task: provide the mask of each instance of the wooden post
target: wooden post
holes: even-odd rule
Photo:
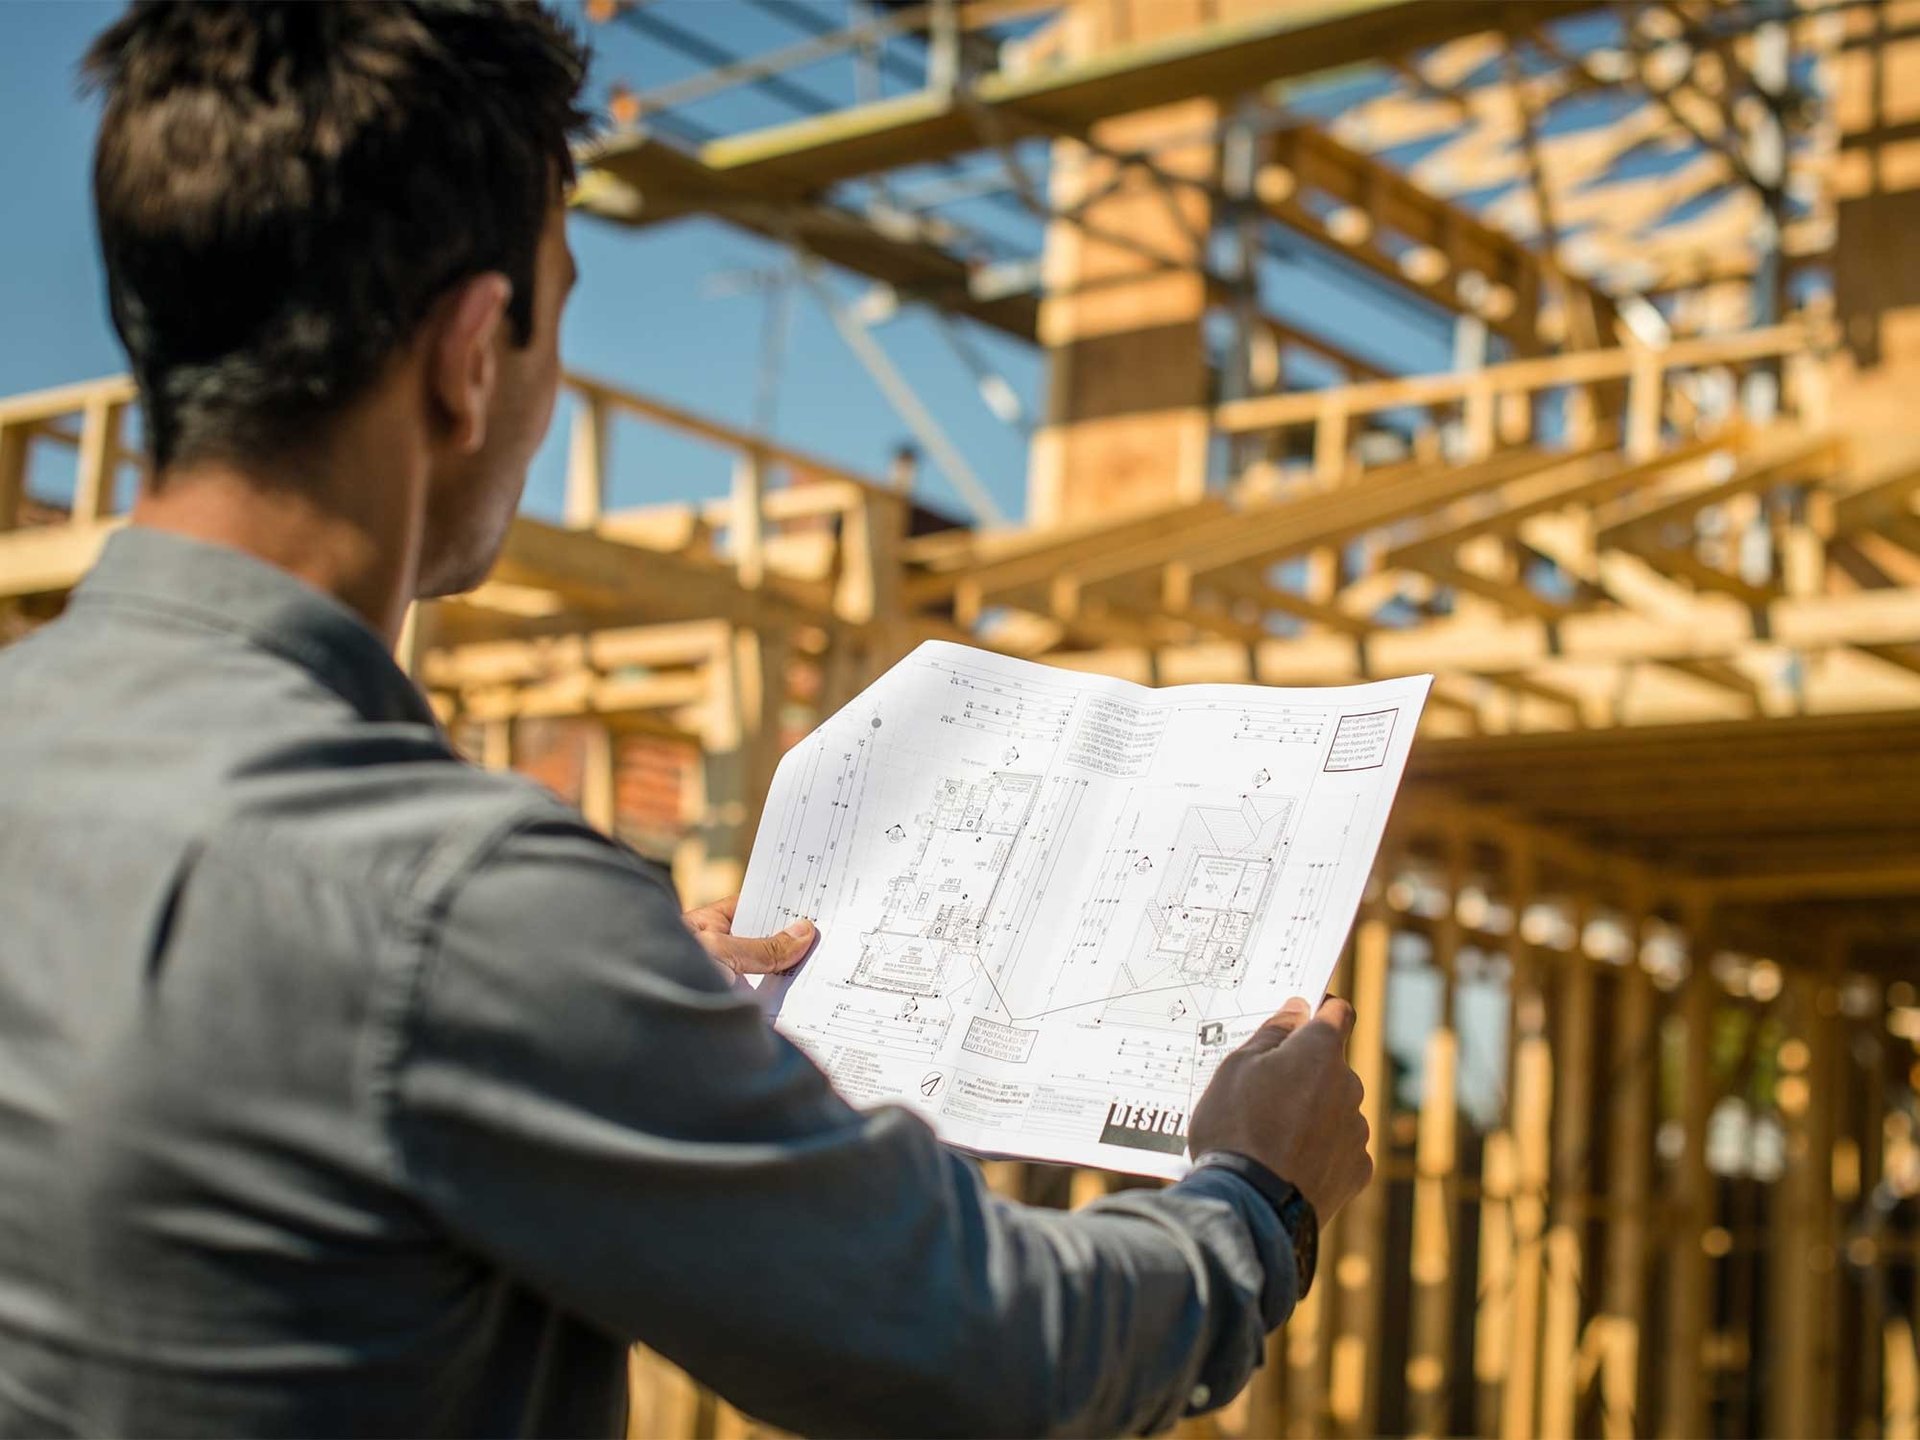
[[[1510,1328],[1512,1357],[1505,1376],[1499,1432],[1505,1440],[1526,1440],[1538,1433],[1535,1420],[1539,1366],[1540,1318],[1553,1095],[1552,1054],[1539,959],[1524,934],[1525,915],[1534,898],[1534,864],[1530,849],[1513,852],[1515,929],[1512,953],[1515,1051],[1513,1066],[1514,1196],[1511,1220],[1515,1237]]]
[[[1447,910],[1433,928],[1434,962],[1442,976],[1441,1019],[1427,1039],[1416,1143],[1411,1265],[1412,1269],[1411,1334],[1406,1368],[1409,1426],[1414,1435],[1448,1434],[1446,1369],[1452,1347],[1453,1223],[1451,1188],[1457,1165],[1456,1089],[1457,1039],[1453,1024],[1455,964],[1461,936],[1457,908],[1464,870],[1465,835],[1455,826],[1445,834]]]
[[[1917,1356],[1914,1327],[1908,1317],[1896,1314],[1887,1321],[1883,1334],[1883,1368],[1885,1376],[1883,1395],[1883,1423],[1886,1440],[1920,1440],[1920,1360]]]
[[[28,427],[23,424],[0,425],[0,533],[17,527],[25,495],[31,436]]]
[[[1883,1181],[1885,1162],[1885,1123],[1887,1116],[1887,1066],[1881,1047],[1886,1030],[1886,987],[1875,984],[1869,1013],[1853,1022],[1859,1027],[1844,1048],[1845,1053],[1855,1054],[1855,1040],[1865,1040],[1864,1050],[1873,1058],[1861,1068],[1861,1098],[1853,1113],[1859,1160],[1852,1194],[1835,1197],[1862,1207]],[[1859,1361],[1859,1384],[1844,1427],[1851,1434],[1871,1430],[1883,1417],[1882,1397],[1888,1382],[1882,1343],[1890,1319],[1887,1245],[1876,1243],[1866,1281],[1866,1302]]]
[[[1516,1169],[1514,1138],[1510,1129],[1502,1127],[1487,1135],[1482,1158],[1478,1293],[1480,1301],[1474,1327],[1474,1369],[1478,1431],[1483,1434],[1498,1434],[1503,1387],[1506,1381],[1513,1339],[1512,1322],[1516,1238],[1513,1216]]]
[[[1499,395],[1495,403],[1497,418],[1495,429],[1500,445],[1512,447],[1526,444],[1533,437],[1533,393],[1527,390],[1517,389]]]
[[[1342,480],[1347,468],[1350,431],[1350,413],[1340,400],[1340,390],[1329,390],[1321,404],[1314,428],[1313,457],[1313,476],[1316,483],[1327,488],[1336,485]]]
[[[1493,452],[1496,436],[1496,394],[1491,382],[1483,372],[1468,389],[1463,405],[1462,424],[1462,453],[1459,459],[1464,462],[1478,461],[1486,458]]]
[[[833,599],[834,614],[850,627],[864,627],[900,612],[901,547],[905,537],[908,518],[908,502],[902,495],[864,490],[842,515],[838,578]]]
[[[1515,1131],[1517,1127],[1519,1047],[1525,1035],[1522,1023],[1525,996],[1538,985],[1531,959],[1525,958],[1521,923],[1531,899],[1532,857],[1512,835],[1501,836],[1507,897],[1513,919],[1508,941],[1509,1009],[1506,1041],[1507,1077],[1504,1123],[1487,1137],[1483,1153],[1478,1292],[1480,1303],[1474,1330],[1474,1368],[1478,1433],[1489,1436],[1502,1434],[1502,1409],[1513,1355],[1518,1243],[1516,1196],[1519,1179]]]
[[[1095,123],[1090,134],[1097,151],[1073,139],[1055,142],[1048,177],[1049,201],[1057,213],[1078,212],[1048,224],[1043,260],[1044,280],[1037,330],[1048,356],[1047,404],[1030,452],[1028,514],[1043,526],[1198,498],[1205,492],[1212,425],[1208,402],[1209,369],[1203,322],[1210,304],[1205,266],[1214,208],[1204,187],[1169,184],[1168,174],[1210,183],[1217,175],[1219,147],[1208,134],[1222,115],[1217,101],[1201,98],[1140,110]],[[1118,47],[1175,38],[1217,18],[1217,0],[1156,0],[1138,5],[1079,4],[1067,7],[1056,24],[1065,58],[1087,62]],[[1116,159],[1119,153],[1151,153],[1157,173]]]
[[[1770,1221],[1770,1326],[1772,1343],[1767,1386],[1768,1428],[1777,1435],[1833,1434],[1835,1416],[1829,1388],[1833,1369],[1834,1297],[1828,1278],[1835,1274],[1837,1260],[1832,1208],[1832,1145],[1840,1079],[1836,1008],[1823,1005],[1837,976],[1836,956],[1822,954],[1821,963],[1793,965],[1786,982],[1793,1037],[1785,1046],[1775,1092],[1785,1134],[1785,1165],[1775,1192],[1778,1209]]]
[[[421,682],[424,658],[433,644],[438,609],[430,600],[417,600],[408,606],[394,651],[395,661],[417,684]]]
[[[1645,1327],[1648,1225],[1654,1109],[1654,1076],[1659,1057],[1656,1041],[1654,995],[1651,979],[1641,962],[1645,907],[1637,892],[1631,897],[1627,919],[1631,945],[1630,963],[1618,977],[1610,1062],[1608,1141],[1609,1222],[1607,1228],[1602,1302],[1606,1324],[1602,1370],[1602,1431],[1607,1440],[1633,1440],[1637,1430],[1640,1353]]]
[[[836,614],[858,623],[860,655],[853,669],[854,691],[863,688],[911,649],[915,640],[909,628],[898,622],[905,609],[901,587],[903,572],[902,550],[909,522],[909,503],[905,497],[888,493],[868,492],[857,510],[848,512],[849,529],[842,536],[842,574],[835,598]]]
[[[1513,1226],[1516,1236],[1511,1332],[1512,1355],[1503,1398],[1501,1434],[1511,1440],[1535,1435],[1539,1396],[1542,1296],[1545,1274],[1546,1199],[1551,1168],[1551,1122],[1554,1086],[1551,1045],[1543,1026],[1522,1038],[1516,1059],[1515,1128],[1515,1194]]]
[[[1320,1278],[1283,1327],[1285,1371],[1285,1421],[1287,1434],[1300,1440],[1308,1440],[1322,1433],[1325,1392],[1322,1383],[1324,1334],[1330,1327],[1329,1294],[1333,1287]],[[1279,1375],[1263,1376],[1256,1374],[1254,1383],[1269,1391],[1276,1388]]]
[[[1768,1242],[1770,1293],[1768,1300],[1771,1349],[1767,1371],[1766,1400],[1770,1433],[1791,1436],[1809,1435],[1815,1330],[1821,1318],[1807,1313],[1813,1302],[1812,1271],[1814,1187],[1828,1178],[1815,1175],[1809,1141],[1809,1106],[1831,1104],[1831,1096],[1810,1094],[1811,1076],[1803,1065],[1796,1071],[1784,1069],[1775,1087],[1785,1138],[1785,1163],[1780,1181],[1774,1188],[1776,1209],[1770,1217]],[[1814,1021],[1813,1010],[1818,979],[1804,968],[1804,957],[1789,969],[1786,984],[1787,1009],[1792,1028],[1789,1043],[1806,1052]]]
[[[1371,1436],[1377,1433],[1380,1328],[1389,1205],[1386,1157],[1390,1076],[1384,1044],[1384,1011],[1392,926],[1382,901],[1376,897],[1368,902],[1355,932],[1352,1001],[1357,1016],[1349,1047],[1350,1062],[1366,1088],[1361,1110],[1370,1127],[1369,1147],[1376,1166],[1376,1180],[1351,1202],[1338,1221],[1339,1245],[1331,1278],[1338,1288],[1337,1329],[1330,1358],[1329,1409],[1336,1426],[1347,1436]],[[1382,888],[1392,873],[1390,851],[1376,868]]]
[[[1326,1433],[1330,1416],[1332,1352],[1340,1313],[1340,1290],[1337,1275],[1349,1211],[1344,1211],[1322,1231],[1320,1279],[1277,1337],[1284,1343],[1278,1348],[1269,1342],[1269,1355],[1283,1362],[1256,1376],[1247,1393],[1252,1402],[1240,1417],[1240,1428],[1228,1433],[1251,1437],[1287,1433],[1308,1439]],[[1358,935],[1349,939],[1330,978],[1329,993],[1353,998],[1356,975]]]
[[[752,590],[762,586],[765,572],[764,533],[765,464],[757,451],[737,457],[733,471],[731,533],[736,572],[742,588]]]
[[[1634,349],[1629,384],[1626,429],[1626,453],[1631,460],[1646,460],[1657,454],[1660,448],[1664,389],[1664,370],[1660,352],[1641,345]]]
[[[1664,1395],[1658,1433],[1665,1440],[1690,1440],[1708,1433],[1704,1375],[1706,1335],[1710,1319],[1711,1266],[1703,1241],[1714,1207],[1713,1179],[1705,1158],[1706,1130],[1713,1104],[1709,1033],[1715,1010],[1715,983],[1709,970],[1714,947],[1711,911],[1704,897],[1694,896],[1686,908],[1686,923],[1690,968],[1680,1003],[1684,1043],[1681,1092],[1682,1155],[1674,1174],[1669,1211]]]
[[[572,528],[592,528],[598,524],[604,512],[606,467],[609,447],[609,419],[606,403],[597,391],[583,390],[577,393],[571,433],[564,506],[565,523]]]
[[[1838,1196],[1833,1182],[1840,1111],[1830,1097],[1846,1088],[1847,1026],[1840,1012],[1840,986],[1844,983],[1847,953],[1845,938],[1836,927],[1825,936],[1815,1011],[1816,1040],[1812,1058],[1813,1075],[1809,1135],[1813,1180],[1815,1250],[1812,1257],[1814,1272],[1814,1313],[1821,1319],[1814,1333],[1815,1356],[1811,1405],[1815,1431],[1835,1428],[1839,1411],[1838,1380],[1838,1320],[1843,1302],[1842,1282],[1843,1240]]]
[[[762,626],[719,627],[709,668],[709,696],[702,709],[701,792],[693,846],[678,864],[686,870],[690,903],[701,903],[737,891],[779,753],[780,713],[786,697],[785,673],[790,648],[787,636]]]
[[[481,764],[489,771],[504,772],[512,769],[514,761],[514,722],[510,717],[483,721]]]
[[[84,410],[71,516],[75,523],[92,523],[110,514],[113,499],[112,486],[124,405],[99,396],[87,399]]]
[[[616,748],[612,731],[605,721],[589,716],[583,723],[580,811],[589,824],[608,835],[616,835],[617,815],[617,779]]]
[[[1430,1436],[1450,1433],[1446,1413],[1446,1367],[1452,1346],[1452,1218],[1449,1188],[1454,1175],[1457,1146],[1455,1103],[1458,1041],[1452,1026],[1444,1021],[1429,1034],[1423,1058],[1423,1089],[1416,1140],[1411,1262],[1414,1294],[1411,1320],[1413,1332],[1406,1372],[1412,1434]]]
[[[1543,1435],[1570,1436],[1574,1433],[1583,1287],[1584,1240],[1589,1201],[1592,1086],[1596,984],[1595,965],[1578,937],[1559,979],[1555,1027],[1559,1063],[1554,1106],[1551,1187],[1551,1225],[1546,1238],[1546,1293],[1542,1356],[1540,1430]],[[1576,906],[1576,936],[1583,935],[1590,910],[1584,895]]]

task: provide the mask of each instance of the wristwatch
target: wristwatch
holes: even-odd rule
[[[1307,1296],[1316,1271],[1319,1223],[1314,1208],[1301,1191],[1260,1162],[1238,1152],[1217,1150],[1203,1153],[1194,1162],[1194,1169],[1215,1168],[1231,1171],[1256,1189],[1271,1206],[1291,1240],[1296,1278],[1295,1303]]]

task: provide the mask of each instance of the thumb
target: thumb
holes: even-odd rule
[[[715,956],[738,974],[765,974],[780,973],[792,968],[805,958],[819,934],[812,922],[803,918],[794,921],[783,930],[771,936],[758,938],[733,936],[713,937]]]
[[[1314,1023],[1326,1025],[1335,1031],[1342,1046],[1351,1038],[1356,1022],[1356,1015],[1352,1005],[1339,997],[1330,995],[1323,1000],[1313,1019]]]
[[[1308,1001],[1301,997],[1294,997],[1286,1002],[1278,1012],[1268,1018],[1240,1047],[1243,1052],[1259,1054],[1276,1048],[1309,1019],[1311,1013]]]

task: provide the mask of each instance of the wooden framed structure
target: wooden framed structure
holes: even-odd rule
[[[899,9],[626,100],[651,127],[616,133],[588,155],[577,204],[632,229],[708,213],[956,318],[1043,347],[1054,379],[1033,452],[1028,523],[965,525],[889,484],[600,380],[575,375],[567,495],[560,523],[520,519],[490,583],[416,615],[406,658],[458,740],[483,764],[530,764],[534,731],[565,727],[567,788],[607,830],[633,826],[623,786],[644,768],[669,815],[677,875],[691,900],[732,888],[781,745],[926,636],[1142,679],[1313,684],[1432,669],[1440,678],[1392,835],[1336,984],[1354,996],[1380,1179],[1329,1231],[1320,1284],[1246,1394],[1191,1435],[1920,1433],[1920,992],[1920,434],[1907,393],[1920,377],[1920,300],[1901,228],[1920,189],[1920,14],[1911,3],[1583,5],[960,0]],[[48,619],[124,508],[132,387],[116,379],[0,401],[0,638]],[[1282,311],[1260,267],[1283,236],[1453,332],[1454,368],[1409,375]],[[674,138],[680,110],[733,85],[764,86],[851,51],[920,66],[914,90],[745,134]],[[664,426],[730,457],[732,492],[720,502],[609,506],[625,425]],[[754,1427],[656,1362],[636,1358],[635,1434],[738,1436]],[[1104,1177],[998,1165],[994,1183],[1049,1204],[1100,1194]],[[964,201],[995,196],[1028,226],[1019,254],[966,219]]]

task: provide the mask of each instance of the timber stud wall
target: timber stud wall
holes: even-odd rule
[[[1246,1391],[1218,1414],[1182,1423],[1176,1434],[1194,1437],[1430,1435],[1538,1436],[1913,1435],[1916,1239],[1875,1230],[1871,1193],[1882,1170],[1887,1091],[1907,1085],[1887,1038],[1885,978],[1848,974],[1828,932],[1786,935],[1775,960],[1721,950],[1710,894],[1522,830],[1451,819],[1398,826],[1335,980],[1359,1011],[1351,1058],[1365,1080],[1378,1169],[1375,1184],[1323,1232],[1319,1279]],[[771,1435],[641,1357],[633,1434]],[[1724,1150],[1739,1151],[1730,1107],[1768,1074],[1782,1149],[1777,1174],[1726,1173]],[[995,1189],[1038,1204],[1077,1205],[1131,1180],[1001,1161],[985,1167]],[[1471,1119],[1460,1077],[1489,1058],[1482,1022],[1473,1048],[1460,1044],[1458,991],[1469,962],[1485,995],[1504,998],[1499,1075],[1480,1075]],[[1423,1038],[1388,1018],[1407,1005],[1423,1016]]]

